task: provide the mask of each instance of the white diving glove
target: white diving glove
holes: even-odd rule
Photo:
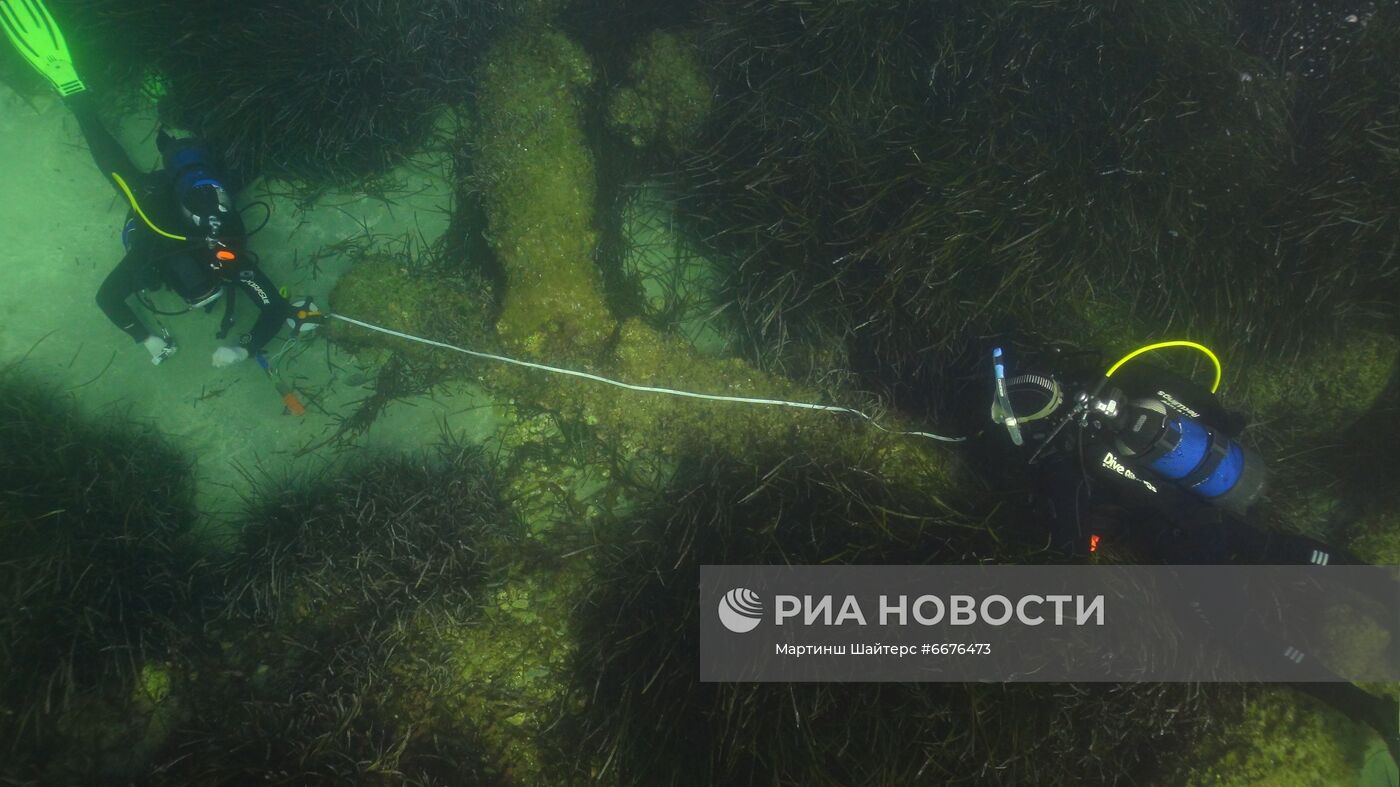
[[[152,334],[140,343],[150,352],[152,364],[159,365],[176,352],[177,348],[173,342],[159,336]]]
[[[215,350],[212,356],[212,363],[215,368],[223,368],[243,361],[250,357],[249,351],[242,347],[222,346]]]

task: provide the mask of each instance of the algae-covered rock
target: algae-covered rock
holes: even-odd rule
[[[600,275],[592,260],[598,236],[594,227],[595,171],[583,128],[585,94],[594,79],[592,64],[585,52],[561,33],[543,28],[527,28],[505,37],[487,55],[479,76],[474,168],[487,215],[487,237],[505,275],[504,305],[496,326],[502,339],[518,352],[557,359],[585,355],[610,335],[613,324],[602,296]]]
[[[556,722],[556,708],[568,690],[567,669],[575,647],[569,624],[574,599],[583,592],[586,574],[574,569],[554,570],[524,565],[487,599],[482,614],[466,625],[424,612],[413,624],[410,647],[391,669],[414,693],[442,693],[435,701],[440,718],[422,720],[449,732],[453,728],[471,728],[515,784],[538,785],[556,783],[547,776],[538,749],[542,732]],[[407,719],[421,715],[423,710],[405,706],[402,712]]]
[[[1400,342],[1394,335],[1356,329],[1322,341],[1291,358],[1280,360],[1257,359],[1242,370],[1230,392],[1232,405],[1249,416],[1253,438],[1261,444],[1272,475],[1264,505],[1271,519],[1289,531],[1335,543],[1344,538],[1368,537],[1361,549],[1383,560],[1397,558],[1397,548],[1385,544],[1395,539],[1394,529],[1384,523],[1388,504],[1376,499],[1376,490],[1358,476],[1358,458],[1374,448],[1366,448],[1372,429],[1363,419],[1384,405],[1382,398],[1392,382],[1400,352]]]
[[[684,36],[658,30],[645,39],[629,69],[627,84],[614,93],[609,103],[608,118],[610,125],[635,147],[648,147],[658,144],[669,150],[677,150],[694,138],[709,112],[713,97],[713,90],[697,51]]]
[[[1400,352],[1400,340],[1391,335],[1356,329],[1304,352],[1291,361],[1256,364],[1242,382],[1240,393],[1255,421],[1267,422],[1287,418],[1287,426],[1311,433],[1334,433],[1352,425],[1371,408],[1391,380]]]
[[[82,773],[90,778],[99,774],[113,779],[136,772],[145,765],[173,733],[184,712],[183,706],[173,694],[175,676],[169,664],[147,661],[137,669],[135,682],[128,696],[118,696],[110,692],[85,696],[58,714],[56,728],[66,751],[60,762],[51,763],[48,776],[56,782],[66,782]]]
[[[1352,526],[1348,545],[1351,552],[1365,562],[1377,565],[1400,565],[1400,512],[1392,508],[1375,511],[1361,517]]]
[[[1165,787],[1283,787],[1341,787],[1355,784],[1369,733],[1339,713],[1291,690],[1270,688],[1248,699],[1237,724],[1223,736],[1210,740],[1188,755],[1179,772],[1159,783]]]
[[[172,676],[169,668],[163,665],[154,663],[148,663],[143,666],[139,674],[138,681],[133,693],[133,702],[139,706],[152,709],[162,706],[169,698],[172,685]]]
[[[574,423],[584,423],[622,459],[667,460],[691,451],[743,456],[777,447],[820,459],[840,458],[868,469],[905,488],[946,489],[960,476],[946,447],[921,436],[893,434],[914,427],[887,415],[880,421],[886,432],[851,414],[754,402],[724,401],[622,389],[610,385],[559,377],[527,377],[513,369],[498,369],[492,384],[516,391],[521,398]],[[711,395],[820,404],[827,398],[822,391],[758,370],[740,359],[701,357],[682,338],[665,335],[633,318],[621,326],[610,364],[594,371],[628,383]]]
[[[456,344],[478,344],[491,336],[489,296],[485,284],[467,275],[456,277],[433,275],[416,268],[404,256],[388,254],[370,254],[362,258],[339,280],[329,296],[330,307],[333,312],[413,335]],[[353,352],[381,348],[406,351],[423,360],[449,364],[453,357],[425,345],[411,343],[332,319],[326,326],[328,335],[335,341]]]
[[[1387,611],[1379,609],[1366,610],[1347,604],[1335,604],[1328,608],[1324,628],[1325,647],[1318,654],[1336,673],[1349,676],[1381,676],[1388,671],[1385,659],[1390,658],[1393,635],[1381,622]],[[1400,683],[1367,681],[1356,684],[1375,695],[1400,698]]]

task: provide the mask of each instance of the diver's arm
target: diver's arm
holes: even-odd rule
[[[281,296],[273,282],[260,270],[256,270],[252,279],[239,281],[239,286],[249,297],[260,310],[259,316],[252,330],[241,339],[241,346],[251,354],[258,352],[279,332],[291,311],[290,303]]]
[[[141,189],[148,175],[137,168],[122,147],[102,123],[89,93],[82,92],[65,99],[65,103],[73,114],[82,132],[92,156],[98,168],[121,194],[121,190],[116,178],[121,178],[133,189]]]

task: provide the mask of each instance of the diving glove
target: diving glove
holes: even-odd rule
[[[0,26],[19,54],[65,98],[85,91],[86,87],[76,72],[64,36],[47,9],[40,0],[0,0]]]
[[[250,355],[249,351],[244,347],[221,346],[215,350],[212,356],[212,365],[217,368],[221,368],[233,365],[247,359]]]
[[[173,341],[170,341],[168,335],[164,338],[151,333],[142,343],[151,355],[151,361],[153,365],[159,365],[176,352],[177,348]]]

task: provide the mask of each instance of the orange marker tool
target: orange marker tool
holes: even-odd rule
[[[292,387],[276,378],[272,371],[264,353],[258,352],[255,359],[272,380],[286,407],[291,414],[298,417],[303,416],[306,411]]]

